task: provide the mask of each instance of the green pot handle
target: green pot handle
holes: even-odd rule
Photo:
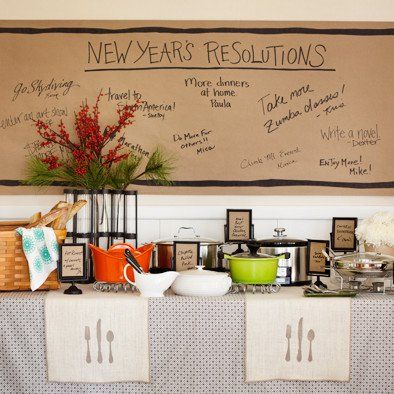
[[[288,252],[287,252],[277,255],[274,256],[280,259],[286,259],[286,260],[290,258],[290,253]]]

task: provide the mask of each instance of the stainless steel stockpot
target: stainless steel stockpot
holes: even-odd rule
[[[177,234],[172,237],[155,241],[156,248],[154,253],[152,266],[154,271],[164,271],[173,269],[173,246],[175,241],[194,242],[200,242],[200,264],[204,266],[207,269],[214,269],[218,268],[218,247],[223,243],[209,238],[204,238],[199,235],[197,235],[193,227],[179,227]]]
[[[260,246],[259,252],[270,255],[284,255],[284,257],[279,259],[279,268],[287,268],[286,275],[277,279],[277,283],[293,285],[302,285],[310,283],[310,279],[307,274],[307,240],[291,238],[284,234],[285,230],[284,228],[275,228],[274,230],[276,234],[271,238],[259,240],[257,242]],[[278,273],[283,270],[279,269]]]

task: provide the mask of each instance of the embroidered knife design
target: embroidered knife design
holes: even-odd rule
[[[290,361],[290,348],[291,330],[291,325],[287,325],[286,330],[287,346],[287,350],[285,358],[286,361]]]
[[[102,353],[101,348],[101,320],[100,318],[97,322],[96,331],[98,347],[98,356],[97,360],[100,365],[103,361]]]
[[[299,320],[298,325],[298,345],[297,360],[299,363],[302,359],[302,353],[301,349],[303,330],[303,318],[302,316]]]

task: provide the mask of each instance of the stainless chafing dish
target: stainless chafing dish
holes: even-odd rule
[[[378,253],[370,252],[360,253],[362,252],[342,255],[337,255],[329,248],[329,256],[325,251],[324,253],[331,263],[331,267],[343,278],[355,277],[356,278],[377,278],[390,277],[393,272],[393,267],[394,257],[389,255],[385,255]]]

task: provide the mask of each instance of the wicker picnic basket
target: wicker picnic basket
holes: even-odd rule
[[[0,291],[25,291],[30,290],[30,281],[28,264],[23,251],[22,246],[21,236],[16,233],[15,228],[26,225],[29,222],[0,222]],[[48,277],[42,286],[37,290],[57,290],[60,286],[57,274],[57,270],[54,270]],[[63,243],[66,237],[66,230],[55,230],[58,243]]]

